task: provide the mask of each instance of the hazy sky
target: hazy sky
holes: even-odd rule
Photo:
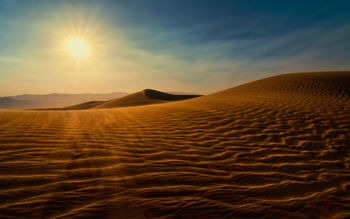
[[[110,0],[85,1],[81,0],[64,1],[16,0],[0,0],[0,96],[28,93],[36,94],[57,92],[62,93],[108,92],[117,91],[133,92],[146,88],[151,88],[167,91],[184,91],[204,94],[221,90],[247,81],[281,73],[307,71],[332,70],[350,70],[350,1],[333,0],[325,1],[300,0],[280,1],[244,0],[239,1],[229,0]],[[68,41],[77,37],[86,42],[89,52],[85,58],[78,59],[68,52]]]

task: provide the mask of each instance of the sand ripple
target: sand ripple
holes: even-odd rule
[[[118,109],[75,111],[0,111],[0,217],[57,218],[83,217],[132,218],[172,217],[199,218],[262,218],[328,218],[332,217],[345,218],[350,215],[350,110],[349,73],[298,74],[284,75],[255,82],[211,95],[174,103]]]

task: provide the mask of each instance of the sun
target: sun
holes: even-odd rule
[[[83,39],[75,38],[76,39],[71,39],[68,43],[68,50],[70,54],[76,58],[81,59],[86,57],[89,53],[89,48],[87,43]]]

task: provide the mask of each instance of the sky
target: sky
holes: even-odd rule
[[[56,0],[0,0],[0,96],[23,94],[78,93],[134,92],[147,88],[169,91],[180,91],[194,93],[208,94],[240,84],[265,77],[283,73],[313,71],[350,70],[350,1],[318,0],[265,0],[219,0],[98,0]],[[78,58],[70,51],[69,44],[73,39],[81,39],[86,45],[89,53],[83,58]]]

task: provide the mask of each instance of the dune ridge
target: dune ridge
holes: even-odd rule
[[[350,101],[349,93],[350,72],[320,72],[287,74],[271,77],[242,85],[213,94],[187,100],[144,106],[94,110],[38,111],[0,111],[0,217],[62,218],[83,217],[108,218],[326,218],[348,218],[350,214]]]

